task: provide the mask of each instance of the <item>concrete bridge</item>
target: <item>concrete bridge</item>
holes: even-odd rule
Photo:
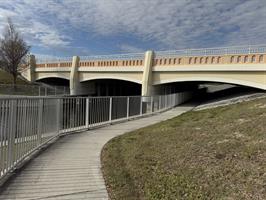
[[[160,52],[149,51],[142,53],[99,56],[94,56],[66,58],[46,59],[36,58],[31,54],[30,67],[23,73],[26,78],[31,81],[58,80],[65,80],[69,83],[71,95],[91,94],[106,95],[113,95],[111,88],[113,87],[112,80],[119,80],[116,84],[118,87],[134,85],[130,87],[125,90],[138,90],[137,95],[149,96],[148,95],[167,93],[166,91],[173,89],[174,83],[187,82],[217,82],[233,84],[252,87],[264,90],[266,90],[266,45],[259,46],[220,48],[168,51],[158,51]]]

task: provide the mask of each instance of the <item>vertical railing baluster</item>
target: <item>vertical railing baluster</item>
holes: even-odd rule
[[[85,106],[86,104],[85,109],[86,109],[85,114],[85,124],[87,125],[85,125],[88,130],[89,126],[89,98],[86,98],[86,102]]]
[[[127,97],[127,112],[126,116],[128,120],[129,118],[129,110],[130,106],[129,108],[130,104],[130,97]]]
[[[42,126],[43,108],[43,99],[41,99],[39,100],[38,109],[38,118],[37,133],[37,144],[40,145],[41,143]]]
[[[151,96],[151,113],[153,113],[153,96]]]
[[[109,111],[109,121],[111,124],[112,120],[112,97],[110,97]]]
[[[59,135],[61,124],[61,118],[62,120],[61,113],[61,102],[62,102],[60,98],[57,98],[55,104],[56,102],[56,135]]]
[[[9,169],[13,167],[14,158],[15,140],[16,135],[17,121],[16,119],[17,115],[17,109],[16,104],[17,106],[17,100],[10,100],[10,105],[9,103],[10,108],[9,115],[9,129],[8,136],[9,134],[8,141],[8,167]]]
[[[143,112],[143,108],[142,105],[143,107],[142,102],[142,96],[140,96],[140,116],[142,116]]]

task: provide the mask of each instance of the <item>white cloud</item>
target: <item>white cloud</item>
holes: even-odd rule
[[[69,32],[73,31],[78,33],[82,31],[87,32],[88,38],[92,32],[97,37],[101,36],[106,37],[119,35],[128,33],[147,43],[151,42],[158,44],[160,49],[172,49],[215,46],[224,45],[257,44],[266,43],[266,0],[144,0],[66,0],[62,1],[52,0],[0,0],[0,25],[2,25],[3,17],[7,15],[11,15],[16,18],[25,33],[30,34],[29,38],[36,43],[46,46],[53,47],[69,47],[75,35],[70,36]],[[138,51],[133,47],[126,44],[120,46],[122,51]],[[5,5],[9,8],[1,8],[1,5]]]
[[[7,16],[12,17],[16,16],[16,13],[13,12],[2,8],[0,6],[0,36],[1,36],[5,26],[5,24],[7,21]]]
[[[147,41],[151,40],[155,40],[162,44],[162,48],[171,48],[188,47],[216,45],[205,43],[210,42],[208,38],[213,38],[219,43],[224,45],[228,44],[255,43],[266,42],[266,0],[260,0],[245,1],[241,0],[204,0],[200,1],[196,0],[192,1],[182,0],[133,0],[107,0],[99,0],[97,1],[82,1],[79,8],[74,8],[80,10],[81,15],[71,15],[70,23],[76,25],[80,25],[80,27],[92,27],[96,34],[109,35],[126,32],[132,33]],[[80,20],[82,24],[78,23]]]
[[[53,29],[49,26],[36,21],[33,21],[29,26],[23,27],[21,28],[22,34],[23,32],[25,36],[30,35],[33,43],[33,40],[36,46],[54,47],[64,47],[69,45],[71,39],[68,37],[61,34],[60,33],[58,30],[54,29]]]
[[[2,28],[6,25],[6,21],[7,17],[11,17],[21,32],[22,34],[31,45],[47,47],[54,48],[67,47],[70,43],[70,38],[62,33],[59,29],[56,28],[56,23],[52,24],[39,17],[38,13],[45,9],[43,8],[39,9],[36,3],[36,9],[29,4],[32,1],[10,1],[0,0],[0,6],[5,4],[6,9],[0,7],[0,25]],[[1,33],[3,29],[0,29]]]

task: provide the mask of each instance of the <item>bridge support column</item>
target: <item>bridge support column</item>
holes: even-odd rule
[[[72,63],[72,65],[70,75],[70,95],[77,95],[81,92],[79,92],[80,88],[79,73],[78,74],[79,62],[80,58],[77,56],[73,56]]]
[[[142,90],[141,95],[144,96],[149,96],[153,94],[152,77],[152,69],[154,52],[152,51],[147,51],[145,54],[144,64],[144,68],[142,80]]]
[[[34,55],[30,55],[29,58],[29,66],[26,77],[28,81],[33,82],[36,80],[35,74],[36,64],[36,60]]]

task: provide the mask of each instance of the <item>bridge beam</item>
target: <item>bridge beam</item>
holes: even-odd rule
[[[152,71],[153,62],[154,52],[152,51],[147,51],[146,53],[145,51],[144,68],[142,80],[142,88],[141,95],[144,96],[148,96],[152,95],[153,91],[153,87],[152,85],[153,81],[152,76],[153,76]]]

